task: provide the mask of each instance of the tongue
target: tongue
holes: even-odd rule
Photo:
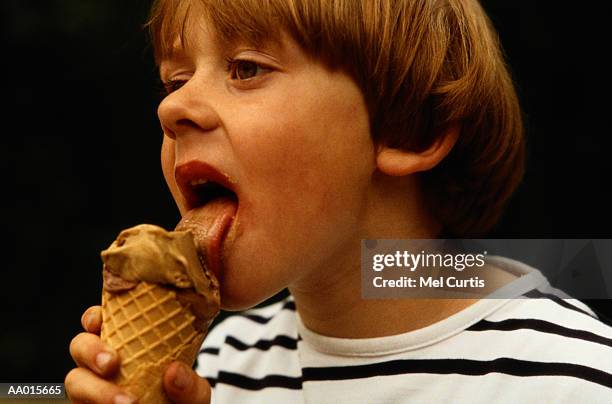
[[[221,266],[221,253],[223,240],[234,217],[237,207],[236,201],[230,198],[223,197],[211,201],[204,205],[193,209],[186,213],[176,227],[176,230],[190,230],[193,234],[204,268],[213,272],[216,277],[219,278]]]

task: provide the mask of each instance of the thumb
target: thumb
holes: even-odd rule
[[[163,381],[166,394],[176,404],[190,403],[197,404],[209,404],[211,399],[211,388],[207,380],[199,376],[190,368],[182,362],[177,361],[169,365],[164,375]]]

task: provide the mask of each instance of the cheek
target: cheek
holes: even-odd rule
[[[265,201],[265,204],[255,202],[258,213],[257,224],[267,223],[261,229],[269,237],[280,234],[305,246],[311,243],[318,243],[322,239],[329,240],[329,234],[333,231],[339,234],[353,230],[361,209],[362,197],[374,163],[374,154],[370,139],[367,117],[364,112],[349,105],[337,105],[326,108],[301,105],[300,112],[282,113],[279,109],[274,115],[278,118],[265,127],[259,122],[257,129],[249,137],[250,150],[258,150],[250,155],[244,142],[243,155],[249,154],[248,165],[245,169],[251,183],[257,184],[256,194],[250,194],[257,201]]]
[[[349,103],[344,100],[333,98],[323,101],[309,94],[298,97],[308,101],[296,102],[290,98],[282,99],[271,109],[252,114],[257,118],[243,123],[241,128],[249,128],[249,133],[237,144],[246,176],[253,180],[266,178],[267,182],[277,190],[305,192],[328,185],[347,175],[351,176],[349,165],[358,170],[358,165],[371,164],[373,150],[369,133],[369,125],[366,111],[359,101]],[[262,116],[274,118],[261,119]]]
[[[163,175],[167,185],[169,188],[171,193],[181,212],[183,211],[183,203],[182,196],[175,181],[174,176],[175,157],[174,156],[174,141],[166,136],[164,137],[161,149],[161,163]]]
[[[292,142],[276,152],[282,157],[282,164],[288,175],[280,185],[291,191],[292,199],[299,205],[302,197],[307,199],[311,205],[307,206],[313,214],[336,213],[353,208],[354,199],[363,189],[364,182],[369,178],[374,162],[374,153],[370,138],[368,121],[365,112],[341,102],[335,103],[331,102],[322,108],[317,107],[297,122],[288,122],[284,132],[291,134]],[[316,116],[316,121],[311,117]]]

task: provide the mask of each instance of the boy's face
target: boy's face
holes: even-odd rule
[[[165,134],[162,149],[162,165],[165,178],[182,215],[196,221],[208,220],[223,228],[215,230],[214,238],[228,231],[219,248],[223,263],[217,274],[221,281],[222,305],[228,309],[241,309],[257,303],[288,286],[324,285],[326,277],[341,276],[335,272],[351,263],[350,270],[357,270],[360,238],[364,235],[372,175],[375,169],[375,149],[370,137],[367,111],[360,89],[345,73],[330,71],[318,62],[311,59],[286,35],[280,43],[258,48],[244,44],[220,46],[213,32],[206,29],[194,29],[188,39],[189,47],[161,63],[161,75],[164,82],[175,80],[174,91],[160,103],[158,114]],[[189,199],[178,184],[210,173],[210,166],[230,183],[237,197],[237,210],[232,221],[222,221],[203,217],[230,211],[209,209],[206,214],[194,214],[204,202]]]

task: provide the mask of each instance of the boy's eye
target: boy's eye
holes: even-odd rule
[[[166,95],[170,94],[175,91],[181,88],[186,82],[186,80],[184,80],[172,79],[165,82],[163,84]]]
[[[242,81],[251,79],[257,76],[270,70],[271,69],[266,68],[255,62],[247,60],[240,60],[228,59],[228,69],[230,76],[231,80],[240,80]]]

